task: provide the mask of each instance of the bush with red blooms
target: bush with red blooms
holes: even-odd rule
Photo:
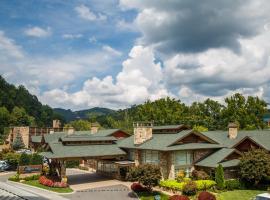
[[[135,192],[141,192],[147,190],[139,183],[133,183],[131,186],[131,190]]]
[[[212,194],[206,191],[202,191],[204,192],[199,193],[198,198],[198,200],[216,200],[216,197]]]
[[[187,196],[183,195],[174,195],[170,197],[169,200],[190,200]]]
[[[68,186],[66,183],[62,182],[53,182],[53,181],[49,179],[44,176],[41,176],[39,179],[39,183],[46,186],[51,187],[59,187],[64,188]]]

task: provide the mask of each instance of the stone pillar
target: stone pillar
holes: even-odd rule
[[[140,150],[136,150],[138,149],[134,150],[134,158],[135,166],[139,166],[140,162],[141,153]]]
[[[170,152],[160,152],[160,167],[163,180],[164,179],[168,179],[169,175],[169,165],[170,161],[169,160],[170,156]]]
[[[174,161],[173,152],[170,152],[169,156],[167,157],[169,157],[168,166],[168,179],[175,179],[175,170]]]
[[[60,178],[62,179],[66,177],[66,171],[65,162],[66,161],[62,160],[60,162]]]

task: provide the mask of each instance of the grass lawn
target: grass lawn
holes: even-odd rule
[[[141,192],[136,194],[139,196],[140,200],[154,200],[154,196],[156,195],[160,195],[161,196],[161,200],[168,200],[169,197],[165,194],[158,192],[148,193],[150,192]]]
[[[40,184],[38,180],[33,180],[29,181],[26,181],[22,183],[33,186],[44,189],[55,192],[62,193],[69,193],[74,191],[70,188],[69,187],[65,188],[57,188],[45,186],[41,184]]]
[[[235,191],[231,191],[223,192],[218,194],[218,200],[234,200],[232,199],[239,200],[250,200],[254,198],[257,194],[265,193],[265,191],[253,190],[233,190]]]

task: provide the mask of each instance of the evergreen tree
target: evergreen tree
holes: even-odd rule
[[[220,163],[216,169],[215,174],[215,180],[217,184],[218,189],[222,189],[221,190],[225,188],[225,185],[224,172],[223,168],[221,164]]]
[[[15,137],[13,141],[12,147],[15,151],[16,150],[23,148],[25,146],[23,142],[21,134],[18,132]]]
[[[22,153],[19,160],[19,165],[22,166],[29,165],[30,163],[31,158],[30,155],[25,154],[27,153]]]

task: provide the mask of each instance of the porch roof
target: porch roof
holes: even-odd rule
[[[73,145],[64,145],[60,142],[50,142],[49,145],[51,149],[51,152],[45,152],[41,153],[48,158],[73,158],[92,157],[113,156],[119,156],[127,154],[115,144],[109,144],[89,145],[77,145],[79,146]]]

